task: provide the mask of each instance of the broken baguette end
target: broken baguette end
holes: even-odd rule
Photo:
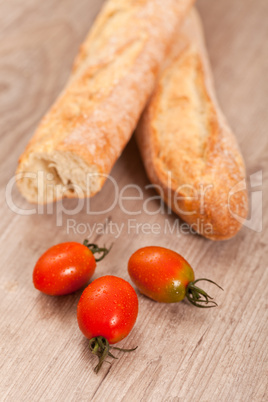
[[[52,153],[36,152],[30,154],[25,162],[21,159],[16,175],[16,180],[18,188],[22,195],[31,203],[46,204],[65,198],[82,198],[91,197],[100,191],[106,178],[98,171],[97,166],[86,164],[84,160],[71,152],[67,152],[53,151]]]

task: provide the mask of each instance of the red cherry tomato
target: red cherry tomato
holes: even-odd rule
[[[48,295],[65,295],[74,292],[87,284],[94,273],[96,266],[96,262],[93,253],[97,252],[101,252],[106,255],[109,250],[105,249],[100,249],[95,245],[90,245],[86,246],[76,242],[66,242],[54,246],[50,248],[40,257],[35,266],[33,273],[33,281],[35,288]]]
[[[77,309],[77,316],[79,327],[83,334],[90,339],[99,336],[105,337],[110,344],[114,344],[122,340],[128,335],[135,323],[138,312],[138,299],[135,291],[129,283],[123,279],[118,277],[108,275],[99,278],[93,281],[83,292],[79,301]]]
[[[110,353],[110,348],[126,351],[131,351],[135,349],[128,350],[111,347],[110,344],[114,344],[125,338],[131,331],[135,323],[138,312],[138,299],[135,291],[129,283],[121,278],[113,276],[104,276],[95,280],[83,291],[77,307],[77,318],[79,327],[82,332],[90,341],[90,345],[91,351],[99,357],[99,363],[95,370],[97,373],[106,357],[107,356],[115,357]]]
[[[204,278],[196,280],[194,274],[193,270],[187,261],[179,254],[171,250],[161,247],[156,247],[152,246],[139,249],[130,257],[128,264],[128,270],[130,277],[141,293],[154,300],[160,302],[170,303],[179,302],[186,297],[193,304],[198,307],[213,307],[217,305],[207,293],[195,285],[197,282],[203,280],[213,283],[219,287],[215,282]]]

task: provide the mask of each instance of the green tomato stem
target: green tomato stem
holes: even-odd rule
[[[131,352],[137,349],[137,347],[130,349],[124,349],[116,347],[111,346],[107,340],[106,338],[99,336],[91,339],[90,338],[89,345],[92,354],[96,355],[98,357],[99,361],[97,365],[94,369],[94,372],[97,374],[101,368],[104,362],[111,364],[109,361],[105,360],[108,356],[113,358],[115,359],[119,359],[113,355],[110,351],[110,349],[113,349],[118,350],[124,352]]]
[[[95,261],[97,262],[101,261],[107,255],[111,249],[113,244],[107,249],[105,246],[101,248],[97,245],[93,243],[89,243],[87,239],[85,239],[83,243],[83,245],[84,245],[91,251],[93,255],[96,253],[100,253],[102,255],[98,258],[97,259],[94,255]]]
[[[196,286],[196,283],[200,281],[206,281],[211,283],[215,285],[222,290],[223,290],[223,288],[213,281],[205,278],[201,278],[196,280],[189,283],[186,290],[186,296],[190,303],[197,307],[204,308],[210,308],[218,306],[211,296],[208,295],[205,291],[200,288]]]

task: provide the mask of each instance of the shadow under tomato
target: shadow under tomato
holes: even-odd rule
[[[70,295],[58,296],[51,296],[44,294],[40,292],[36,298],[36,305],[35,305],[38,310],[38,314],[41,320],[48,320],[56,315],[58,317],[56,318],[62,322],[70,323],[71,320],[76,320],[76,311],[78,302],[84,289],[83,288]]]
[[[139,298],[139,302],[140,308],[139,314],[141,315],[144,309],[144,320],[147,312],[150,308],[150,316],[154,321],[154,323],[158,323],[162,325],[162,320],[165,316],[165,326],[174,328],[181,323],[194,325],[197,323],[201,323],[207,320],[209,315],[214,315],[213,309],[214,311],[218,308],[207,309],[199,308],[192,305],[185,299],[177,303],[161,303],[151,299],[145,295],[142,294],[135,288]]]

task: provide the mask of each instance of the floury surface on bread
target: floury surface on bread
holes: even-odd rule
[[[19,161],[17,180],[19,191],[31,202],[46,203],[65,197],[90,197],[101,189],[108,174],[130,138],[148,99],[154,88],[159,68],[173,40],[176,30],[194,0],[109,0],[105,4],[83,44],[74,65],[73,70],[67,85],[42,121]]]
[[[247,215],[248,208],[247,193],[244,186],[245,172],[244,163],[235,138],[230,129],[217,103],[213,87],[210,68],[203,39],[202,27],[197,12],[192,10],[177,35],[177,41],[172,48],[161,73],[154,92],[141,118],[136,134],[139,146],[148,176],[154,184],[168,205],[184,220],[188,223],[199,233],[210,239],[219,240],[229,239],[237,233]]]

